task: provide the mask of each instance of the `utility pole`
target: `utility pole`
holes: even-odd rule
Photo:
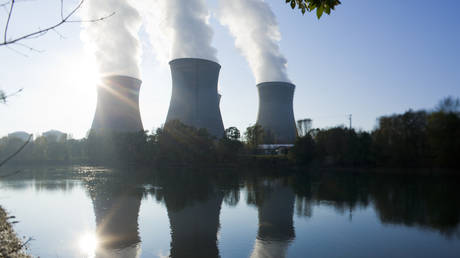
[[[350,114],[348,115],[349,121],[349,128],[351,131],[352,127],[352,114]]]

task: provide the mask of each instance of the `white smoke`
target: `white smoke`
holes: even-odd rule
[[[216,54],[216,49],[211,46],[213,32],[209,24],[209,12],[207,8],[205,0],[136,0],[135,4],[143,17],[145,22],[145,28],[150,37],[150,41],[160,62],[165,63],[171,59],[184,58],[199,58],[217,61]]]
[[[231,33],[235,38],[235,45],[242,53],[246,58],[254,74],[257,83],[272,81],[290,82],[286,73],[287,59],[280,53],[279,46],[279,42],[281,38],[276,18],[269,5],[262,0],[219,0],[219,19],[222,24],[228,27]]]
[[[93,0],[86,1],[82,11],[83,19],[89,20],[107,16],[114,12],[114,15],[102,21],[86,23],[83,24],[83,29],[81,36],[87,47],[92,51],[99,66],[99,72],[103,75],[122,75],[140,78],[140,63],[141,49],[138,34],[142,21],[138,11],[126,0]]]

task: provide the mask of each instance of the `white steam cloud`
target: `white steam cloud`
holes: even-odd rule
[[[88,23],[84,23],[81,38],[85,42],[87,47],[94,53],[96,61],[99,66],[99,72],[103,75],[122,75],[140,78],[140,63],[141,49],[138,34],[142,21],[138,11],[126,0],[92,0],[86,2],[82,11],[83,19],[95,19],[107,16],[114,12],[114,15],[102,21]]]
[[[235,38],[235,45],[242,53],[246,58],[254,74],[257,83],[272,81],[290,82],[286,73],[287,59],[280,53],[279,46],[279,42],[281,38],[276,18],[269,5],[262,0],[220,0],[219,15],[220,22],[224,25],[228,27],[231,33]]]
[[[171,59],[184,58],[199,58],[217,61],[216,55],[217,51],[211,45],[213,35],[213,31],[209,24],[209,13],[205,0],[136,0],[135,4],[145,21],[145,26],[146,30],[149,35],[151,44],[160,62],[165,63]]]

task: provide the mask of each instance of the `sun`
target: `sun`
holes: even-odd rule
[[[77,138],[84,137],[90,125],[96,107],[97,93],[97,87],[100,83],[100,76],[98,66],[95,59],[81,51],[72,53],[66,53],[59,56],[51,65],[53,68],[47,72],[45,86],[40,90],[48,92],[47,101],[41,104],[46,111],[50,118],[47,122],[57,129],[71,133]]]
[[[93,91],[100,80],[100,75],[98,71],[98,66],[94,59],[85,54],[81,56],[73,56],[69,61],[65,70],[64,76],[66,77],[67,85],[69,90],[80,91],[86,91],[90,90]]]

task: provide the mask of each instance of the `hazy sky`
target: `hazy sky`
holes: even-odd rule
[[[295,119],[312,118],[314,127],[328,127],[348,123],[346,114],[353,114],[353,124],[355,128],[370,130],[375,126],[377,117],[388,114],[403,112],[409,109],[431,109],[442,98],[449,95],[460,96],[460,0],[445,0],[440,5],[427,0],[343,0],[332,16],[324,16],[319,22],[313,14],[303,16],[286,5],[284,0],[267,0],[277,17],[282,37],[280,45],[281,51],[288,60],[287,73],[292,82],[297,86],[294,99]],[[0,89],[11,92],[24,87],[23,92],[9,100],[6,105],[0,105],[0,136],[19,130],[37,133],[55,129],[70,133],[76,138],[84,137],[91,125],[96,103],[96,65],[80,39],[81,24],[68,24],[58,30],[62,37],[53,31],[41,38],[23,42],[44,52],[32,52],[18,45],[12,47],[21,53],[0,46]],[[242,130],[254,123],[257,115],[258,97],[254,78],[247,62],[234,45],[234,40],[227,29],[220,24],[216,17],[217,0],[208,0],[211,13],[210,22],[214,32],[213,45],[217,50],[217,57],[222,67],[219,83],[219,90],[222,95],[221,110],[225,127],[236,126]],[[145,32],[141,31],[142,50],[140,106],[143,123],[146,131],[161,126],[165,121],[171,93],[171,83],[169,67],[157,60]],[[13,35],[43,27],[59,18],[59,1],[19,1],[10,31]],[[0,27],[4,26],[6,11],[0,9]],[[71,6],[76,0],[66,2]]]

